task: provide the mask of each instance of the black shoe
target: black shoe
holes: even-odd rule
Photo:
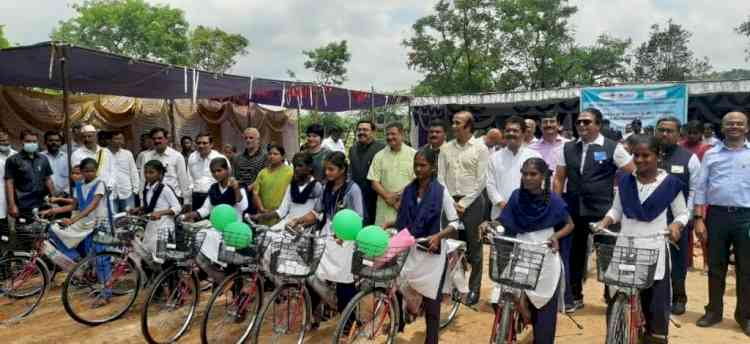
[[[575,312],[577,309],[574,303],[572,304],[566,304],[564,310],[564,311],[566,314],[570,314],[575,313]]]
[[[721,322],[722,320],[722,316],[718,314],[708,311],[707,311],[705,315],[700,318],[695,324],[699,327],[710,327]]]
[[[465,305],[469,306],[473,306],[479,303],[479,293],[477,292],[471,291],[467,296],[465,301]]]
[[[685,303],[673,303],[672,306],[671,310],[671,314],[676,315],[683,315],[686,311],[686,307]]]
[[[750,320],[747,320],[742,323],[740,323],[740,326],[742,330],[746,336],[750,337]]]

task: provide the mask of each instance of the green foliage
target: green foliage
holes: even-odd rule
[[[744,69],[735,68],[727,71],[717,72],[712,73],[709,77],[709,79],[714,80],[750,80],[750,70]]]
[[[569,18],[577,12],[577,8],[568,4],[567,0],[441,0],[435,7],[435,12],[418,20],[413,26],[413,36],[402,42],[409,49],[408,66],[424,74],[424,79],[413,89],[414,95],[438,95],[548,88],[579,84],[623,81],[627,76],[629,60],[625,52],[631,44],[630,39],[621,39],[602,35],[593,46],[582,46],[575,43]]]
[[[66,21],[61,21],[51,34],[51,39],[81,46],[136,58],[146,59],[169,64],[193,66],[217,73],[225,72],[235,64],[237,56],[246,54],[249,42],[241,35],[227,33],[219,29],[200,26],[191,31],[182,10],[165,5],[150,4],[143,0],[87,0],[82,3],[71,5],[78,15]]]
[[[741,35],[745,36],[750,37],[750,18],[748,18],[747,21],[741,24],[737,27],[735,29],[736,32]],[[745,60],[750,60],[750,48],[746,48],[745,51],[747,55]]]
[[[670,19],[663,28],[658,24],[652,25],[649,39],[638,47],[635,52],[635,63],[634,70],[636,81],[682,81],[692,79],[706,78],[712,69],[707,58],[699,59],[695,57],[693,52],[689,47],[690,40],[692,33]]]
[[[205,70],[213,72],[224,72],[229,69],[237,62],[236,58],[241,55],[246,55],[249,42],[245,37],[239,34],[233,34],[227,33],[217,28],[210,28],[199,25],[191,32],[190,40],[191,64]]]
[[[302,51],[307,58],[304,64],[305,68],[313,71],[318,74],[318,81],[324,84],[340,85],[347,80],[347,71],[345,64],[350,61],[351,55],[348,51],[347,43],[346,39],[339,42],[332,42],[322,47],[309,51]]]
[[[11,46],[9,41],[5,38],[4,31],[4,25],[0,25],[0,49],[9,47]]]

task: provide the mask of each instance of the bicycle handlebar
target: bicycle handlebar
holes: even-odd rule
[[[615,237],[633,238],[633,239],[637,238],[641,239],[646,238],[657,238],[667,236],[671,234],[671,231],[667,230],[661,231],[657,233],[642,234],[636,235],[613,232],[606,228],[601,227],[598,223],[591,223],[589,224],[594,236],[599,235]]]

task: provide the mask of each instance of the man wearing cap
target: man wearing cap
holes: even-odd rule
[[[110,190],[114,185],[114,172],[112,154],[110,150],[98,145],[97,136],[97,129],[92,125],[86,125],[81,128],[81,133],[83,145],[72,153],[71,160],[72,166],[78,166],[84,158],[91,158],[97,161],[97,175]]]

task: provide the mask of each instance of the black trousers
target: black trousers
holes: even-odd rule
[[[708,276],[709,298],[709,304],[706,309],[717,314],[723,314],[723,297],[726,286],[726,276],[730,252],[730,248],[734,247],[736,266],[736,284],[737,301],[734,318],[740,322],[750,320],[750,209],[746,208],[740,209],[733,209],[722,207],[710,206],[706,220],[708,236],[709,266]]]
[[[464,230],[459,232],[459,238],[467,243],[467,259],[471,267],[471,271],[469,281],[469,289],[478,294],[480,293],[482,279],[483,257],[483,245],[479,225],[484,221],[486,210],[486,201],[483,192],[465,211],[461,219],[464,225]]]
[[[590,233],[589,224],[601,220],[598,218],[573,215],[572,218],[575,226],[571,237],[571,244],[569,260],[570,282],[570,292],[573,300],[583,300],[583,282],[586,275],[586,261],[588,258],[587,252],[588,248],[588,238]],[[566,297],[566,302],[570,301]]]
[[[531,314],[531,319],[533,326],[533,344],[553,344],[555,341],[556,330],[560,288],[558,284],[558,287],[554,294],[548,303],[540,308],[536,308],[529,300],[529,306]],[[564,284],[564,281],[559,282]]]
[[[672,302],[687,304],[687,296],[685,283],[688,265],[689,254],[690,254],[688,237],[692,229],[692,224],[689,224],[683,231],[682,235],[677,244],[678,248],[673,245],[668,246],[671,258],[671,264]]]

